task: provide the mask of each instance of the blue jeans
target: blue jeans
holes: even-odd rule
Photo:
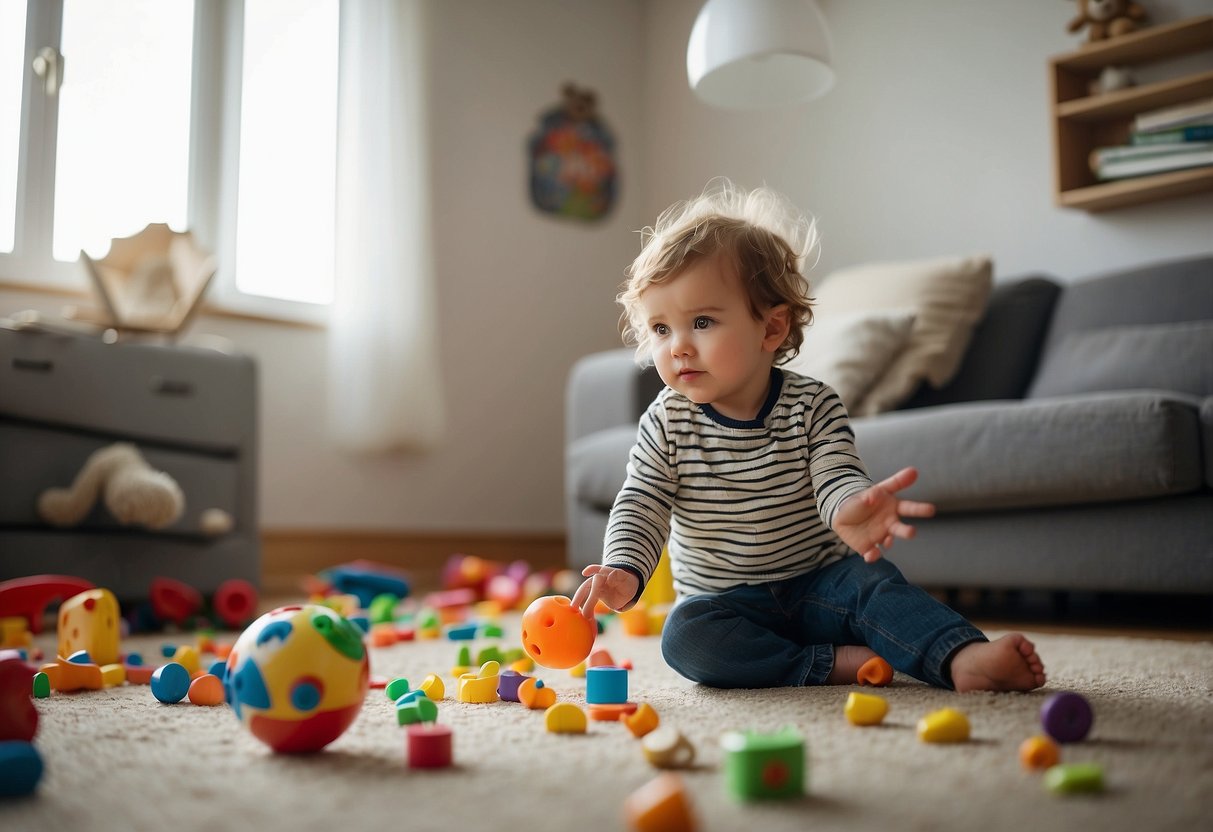
[[[964,618],[917,587],[908,584],[895,565],[884,559],[868,564],[855,554],[803,575],[777,582],[736,587],[718,594],[688,596],[679,600],[669,612],[661,640],[665,661],[685,678],[717,688],[754,688],[824,684],[834,666],[834,645],[866,645],[898,670],[935,686],[953,688],[948,667],[953,653],[967,643],[986,640],[984,635]]]

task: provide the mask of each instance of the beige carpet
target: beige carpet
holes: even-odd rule
[[[1052,678],[1046,689],[1032,694],[951,694],[900,677],[884,692],[892,706],[884,727],[850,727],[841,712],[849,688],[718,691],[690,685],[663,665],[656,638],[636,639],[611,630],[600,641],[617,659],[632,658],[631,699],[652,703],[665,723],[678,725],[698,746],[699,766],[685,775],[703,830],[1016,830],[1209,830],[1213,807],[1213,644],[1051,635],[1034,636]],[[0,830],[326,830],[483,830],[589,832],[624,828],[621,809],[625,796],[655,775],[622,725],[592,722],[587,736],[554,735],[544,732],[542,714],[512,703],[471,705],[445,700],[439,718],[454,729],[456,768],[431,773],[405,768],[403,733],[383,692],[373,690],[353,727],[323,753],[304,757],[277,757],[245,732],[228,709],[156,703],[147,687],[126,687],[102,692],[55,695],[38,703],[42,723],[36,741],[48,770],[36,797],[0,803]],[[717,739],[726,728],[774,730],[788,723],[799,727],[808,739],[809,795],[794,802],[743,805],[725,796]],[[1056,798],[1043,789],[1040,776],[1022,771],[1016,758],[1020,740],[1037,731],[1038,708],[1049,690],[1073,689],[1089,697],[1097,715],[1091,739],[1063,749],[1063,760],[1103,763],[1109,790],[1099,796]],[[432,671],[448,675],[458,647],[444,640],[402,644],[372,651],[372,673],[419,680]],[[917,740],[913,728],[920,714],[947,705],[967,712],[975,737],[965,745],[926,745]],[[568,701],[584,702],[584,683],[559,670],[540,673]],[[163,637],[128,638],[123,647],[154,656]],[[507,620],[504,648],[518,644],[516,619]]]

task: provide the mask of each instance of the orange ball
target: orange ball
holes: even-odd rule
[[[1057,744],[1049,737],[1038,735],[1024,740],[1019,749],[1021,763],[1025,769],[1047,769],[1057,764],[1059,760],[1059,749]]]
[[[521,639],[524,649],[536,663],[546,667],[560,669],[571,668],[584,661],[592,649],[597,633],[596,622],[585,618],[579,611],[573,608],[569,598],[557,595],[541,597],[532,602],[523,614]]]

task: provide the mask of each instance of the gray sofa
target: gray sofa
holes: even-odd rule
[[[928,587],[1107,592],[1213,594],[1213,255],[1160,263],[1064,284],[1039,274],[998,281],[957,376],[945,388],[920,390],[900,410],[854,421],[858,448],[873,478],[880,479],[909,464],[920,468],[920,481],[906,494],[938,504],[937,517],[919,522],[916,539],[898,542],[890,554],[910,580]],[[570,568],[599,560],[607,513],[622,483],[638,417],[662,386],[654,371],[637,368],[628,349],[587,356],[573,367],[567,390],[566,496]]]

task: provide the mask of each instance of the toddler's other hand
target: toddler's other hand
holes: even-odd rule
[[[587,579],[578,587],[571,600],[572,606],[579,609],[581,613],[586,619],[593,620],[595,607],[598,600],[602,600],[611,609],[618,610],[628,604],[635,595],[639,582],[636,576],[628,570],[595,564],[586,567],[582,573]]]
[[[916,534],[913,527],[901,521],[901,517],[929,517],[935,514],[935,506],[930,503],[897,499],[896,493],[912,485],[918,476],[915,468],[905,468],[888,478],[845,500],[835,515],[834,530],[846,544],[859,553],[869,563],[879,559],[885,550],[892,546],[895,538],[910,539]]]

